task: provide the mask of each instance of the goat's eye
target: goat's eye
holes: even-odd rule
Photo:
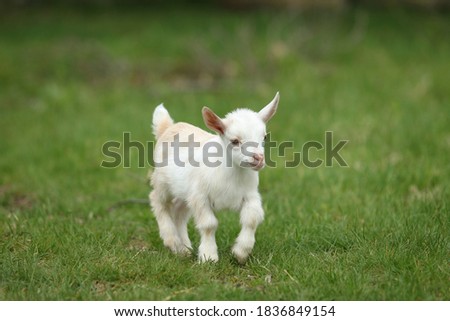
[[[230,141],[232,145],[237,146],[239,145],[239,140],[237,139],[233,139]]]
[[[265,134],[264,138],[263,139],[265,142],[268,136],[268,134]]]

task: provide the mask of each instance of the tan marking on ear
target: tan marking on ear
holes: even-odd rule
[[[225,126],[223,122],[212,110],[207,107],[203,107],[202,111],[202,115],[205,123],[208,128],[223,135],[225,131]]]

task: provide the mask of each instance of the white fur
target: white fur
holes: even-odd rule
[[[153,130],[157,140],[154,152],[154,160],[159,163],[167,159],[167,166],[156,167],[151,178],[153,189],[149,196],[152,208],[158,223],[161,238],[166,246],[176,253],[189,254],[192,248],[187,231],[187,222],[192,215],[201,238],[198,254],[199,262],[218,261],[217,246],[215,240],[215,233],[218,223],[213,211],[224,209],[240,211],[241,231],[232,249],[233,254],[239,262],[245,262],[254,247],[256,227],[263,221],[264,214],[258,189],[258,170],[264,166],[264,150],[262,144],[266,131],[266,123],[276,111],[279,99],[278,92],[274,99],[258,113],[245,109],[239,109],[230,113],[222,120],[205,107],[203,111],[204,119],[217,117],[217,124],[224,126],[224,131],[206,122],[207,126],[217,131],[219,135],[213,135],[195,126],[185,123],[174,123],[166,109],[161,104],[155,110],[153,117]],[[183,148],[180,152],[179,159],[185,162],[184,168],[175,164],[173,149],[169,148],[168,153],[163,154],[163,145],[172,143],[177,133],[181,142],[187,142],[190,134],[194,135],[194,142],[200,142],[201,146],[194,149],[193,160],[198,162],[200,166],[194,166],[188,163],[188,148]],[[221,165],[217,167],[208,167],[203,161],[203,145],[214,142],[226,150],[229,142],[237,137],[242,145],[231,147],[231,166],[227,166],[226,155],[208,159],[210,162],[220,161]],[[255,146],[249,149],[253,156],[243,155],[240,147],[247,142],[253,142]],[[252,163],[254,168],[242,167],[242,162]]]
[[[158,139],[160,135],[164,132],[164,130],[174,124],[174,122],[170,116],[168,112],[164,107],[162,103],[156,107],[153,116],[153,120],[152,125],[153,133],[157,139]]]

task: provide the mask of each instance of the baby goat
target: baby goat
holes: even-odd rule
[[[214,135],[187,123],[174,122],[162,104],[155,109],[153,116],[153,132],[157,140],[154,152],[155,169],[151,178],[153,189],[149,196],[152,208],[158,224],[161,237],[165,245],[175,253],[190,254],[192,247],[187,230],[187,222],[192,215],[201,237],[198,253],[199,262],[218,261],[218,255],[215,234],[218,224],[214,211],[224,209],[240,211],[240,221],[242,228],[232,249],[233,254],[239,262],[244,263],[254,247],[256,227],[263,221],[264,214],[258,189],[258,171],[265,166],[263,144],[266,134],[266,124],[276,112],[279,100],[279,92],[273,100],[258,113],[247,109],[238,109],[226,115],[224,119],[219,118],[213,111],[206,107],[202,109],[203,118],[207,127],[218,134]]]

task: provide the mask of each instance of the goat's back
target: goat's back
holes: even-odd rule
[[[200,128],[185,122],[178,122],[171,126],[166,129],[162,135],[158,138],[157,144],[164,142],[173,142],[176,135],[179,134],[179,142],[187,142],[190,135],[193,135],[195,142],[199,142],[202,144],[206,141],[214,137],[214,135]]]

